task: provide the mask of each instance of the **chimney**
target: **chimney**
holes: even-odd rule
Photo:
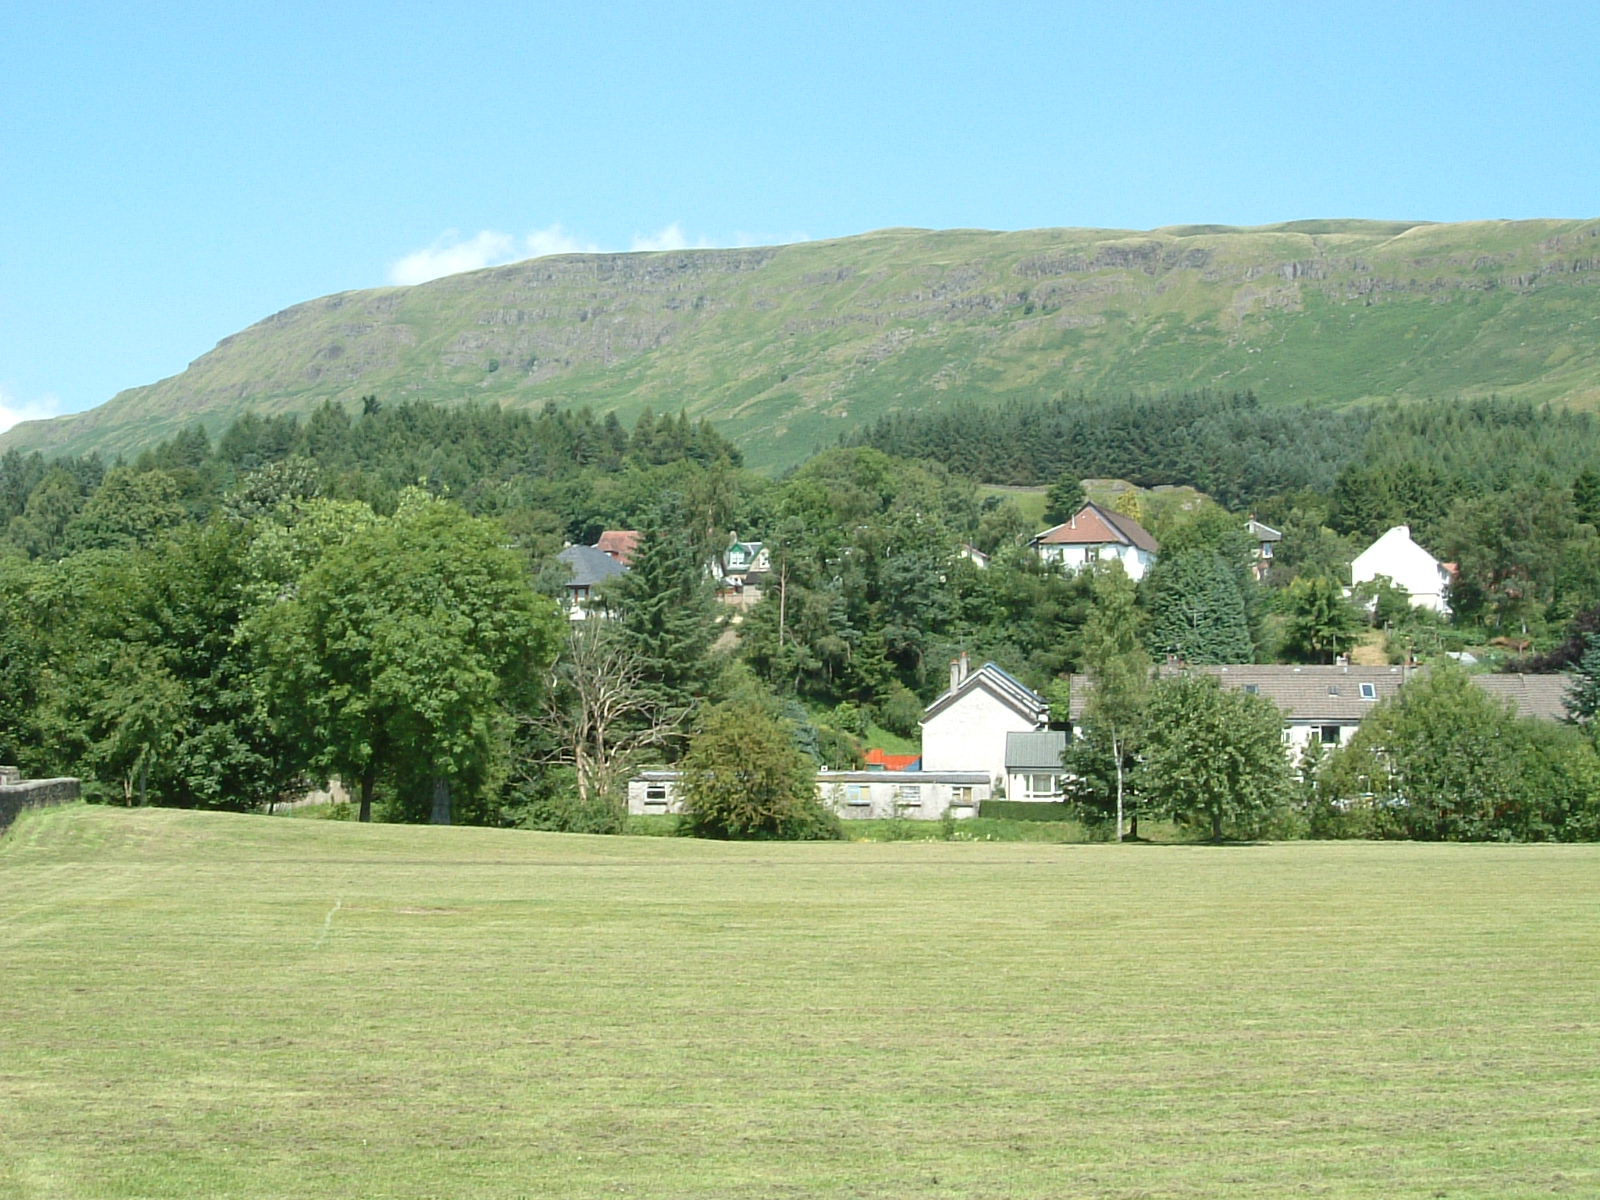
[[[963,650],[958,659],[952,660],[950,674],[950,690],[954,691],[962,684],[969,673],[969,659],[968,652]]]

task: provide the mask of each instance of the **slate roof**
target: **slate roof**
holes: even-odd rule
[[[1035,536],[1030,545],[1130,545],[1151,553],[1157,553],[1159,548],[1153,536],[1131,517],[1089,502],[1069,520]]]
[[[1224,686],[1265,696],[1285,711],[1287,721],[1304,722],[1352,723],[1361,721],[1376,703],[1397,693],[1405,677],[1405,669],[1397,666],[1326,666],[1232,665],[1189,667],[1188,671],[1216,675]],[[1070,681],[1069,717],[1076,723],[1081,718],[1093,685],[1085,676],[1073,675]],[[1371,698],[1363,697],[1361,684],[1368,684]],[[1162,676],[1179,673],[1166,667],[1157,673]]]
[[[568,588],[592,587],[603,581],[627,570],[626,566],[595,547],[573,545],[565,548],[555,556],[571,568],[572,576],[567,582]]]
[[[1187,670],[1217,675],[1225,686],[1254,691],[1279,704],[1291,722],[1351,723],[1361,721],[1375,704],[1396,694],[1406,680],[1415,676],[1418,670],[1399,667],[1341,666],[1232,665],[1191,667]],[[1566,702],[1573,678],[1566,674],[1473,674],[1469,679],[1489,695],[1512,702],[1519,717],[1559,721],[1568,720]],[[1076,724],[1082,718],[1093,683],[1084,675],[1073,675],[1070,680],[1069,718]],[[1375,699],[1362,699],[1361,685],[1370,683]],[[1164,677],[1177,672],[1163,667],[1157,674]]]
[[[1067,736],[1063,731],[1039,731],[1026,733],[1008,732],[1006,736],[1005,762],[1007,774],[1061,771]]]
[[[1518,716],[1565,722],[1569,716],[1566,705],[1567,695],[1573,683],[1572,675],[1563,674],[1514,674],[1479,674],[1470,677],[1475,684],[1494,697],[1511,700],[1515,705]]]
[[[1247,521],[1246,531],[1255,541],[1272,542],[1280,541],[1283,536],[1281,532],[1252,518]]]
[[[974,689],[984,688],[1026,718],[1036,723],[1043,723],[1048,713],[1048,704],[1040,695],[991,662],[987,662],[980,668],[969,673],[961,683],[937,697],[925,710],[922,720],[924,724]]]

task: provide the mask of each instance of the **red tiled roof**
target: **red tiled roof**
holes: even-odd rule
[[[605,530],[600,535],[595,547],[625,565],[630,565],[641,535],[637,530]]]
[[[1070,519],[1040,534],[1032,540],[1034,544],[1049,545],[1130,545],[1152,553],[1157,552],[1158,546],[1154,538],[1135,519],[1089,502]]]

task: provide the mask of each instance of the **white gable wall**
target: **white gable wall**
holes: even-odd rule
[[[1444,592],[1451,576],[1435,558],[1411,539],[1408,525],[1392,527],[1352,562],[1352,584],[1357,585],[1385,576],[1408,591],[1412,605],[1446,615],[1449,611]]]
[[[1038,726],[984,687],[974,689],[922,724],[922,767],[924,771],[984,771],[991,781],[1005,781],[1005,745],[1007,732],[1032,732]]]

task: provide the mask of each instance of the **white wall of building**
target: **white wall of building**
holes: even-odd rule
[[[980,804],[991,797],[992,787],[980,772],[821,771],[816,778],[819,798],[843,819],[878,819],[894,817],[938,821],[948,812],[953,819],[965,819],[976,815]],[[628,787],[628,810],[633,815],[678,814],[682,810],[677,771],[649,771],[630,780]]]
[[[1069,571],[1077,571],[1094,561],[1120,560],[1126,574],[1134,581],[1140,580],[1154,561],[1154,555],[1135,546],[1109,544],[1097,546],[1042,544],[1035,547],[1042,561],[1058,565]]]
[[[924,771],[983,771],[991,781],[1004,781],[1006,776],[1005,745],[1007,732],[1032,732],[1037,726],[992,693],[982,688],[976,688],[922,724],[922,766]]]
[[[1352,561],[1352,585],[1357,586],[1384,576],[1408,592],[1413,606],[1448,615],[1449,609],[1445,596],[1451,575],[1434,557],[1412,540],[1408,526],[1401,525],[1391,528]]]

